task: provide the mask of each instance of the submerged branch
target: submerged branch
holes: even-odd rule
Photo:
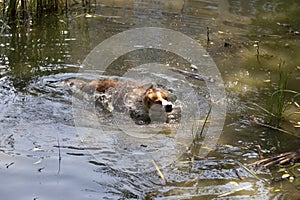
[[[288,162],[294,163],[300,161],[300,149],[297,151],[295,151],[283,153],[272,157],[259,160],[248,165],[251,166],[255,166],[262,165],[263,168],[266,168],[276,164],[281,164],[279,165],[290,163]]]
[[[167,186],[167,181],[164,175],[160,169],[159,167],[153,159],[152,161],[159,175],[163,181],[165,186],[166,184]]]
[[[292,133],[283,129],[270,125],[266,123],[261,119],[254,116],[251,116],[250,118],[252,122],[253,122],[261,126],[262,126],[272,129],[285,133],[292,135],[293,135]]]

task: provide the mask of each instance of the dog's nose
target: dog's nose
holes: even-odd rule
[[[167,112],[171,112],[173,108],[172,109],[172,104],[167,104],[169,105],[165,105],[165,111]]]

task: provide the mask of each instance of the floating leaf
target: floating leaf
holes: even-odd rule
[[[244,187],[235,189],[235,190],[222,194],[221,194],[217,196],[218,198],[228,196],[236,192],[237,192],[244,190],[249,189],[252,187],[250,186],[246,186]]]
[[[59,22],[65,24],[67,23],[63,20],[61,19],[60,19]]]
[[[201,149],[204,149],[213,150],[213,149],[206,146],[202,146],[204,147],[201,147]]]
[[[196,65],[192,64],[191,63],[190,68],[191,68],[195,70],[198,70],[198,67]]]
[[[37,147],[36,147],[31,150],[33,151],[43,151],[41,148]]]
[[[227,145],[223,145],[225,146],[223,147],[232,148],[234,147],[231,145],[226,144]]]
[[[289,178],[290,176],[290,174],[283,174],[282,177],[282,179]]]
[[[86,15],[85,13],[85,18],[91,18],[95,16],[92,15],[87,13]]]
[[[43,159],[41,159],[32,164],[36,164],[34,165],[39,164],[41,163]]]
[[[287,170],[285,168],[281,168],[277,171],[279,172],[283,172]]]
[[[234,181],[231,181],[228,183],[236,186],[240,185],[238,183]]]

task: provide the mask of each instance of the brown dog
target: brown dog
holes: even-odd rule
[[[96,91],[100,93],[104,93],[107,89],[118,86],[117,85],[118,81],[113,79],[104,79],[94,80],[88,83],[82,80],[74,79],[70,79],[66,81],[67,85],[68,85],[71,87],[75,87],[88,94],[94,94],[95,90]]]
[[[147,124],[151,122],[151,117],[149,113],[160,113],[157,115],[163,115],[172,111],[173,109],[173,105],[168,99],[168,94],[165,90],[158,88],[154,88],[152,84],[149,88],[145,86],[134,82],[127,82],[125,83],[114,79],[108,78],[102,79],[94,80],[90,82],[86,82],[81,80],[75,79],[70,79],[66,81],[67,85],[73,88],[74,87],[87,94],[91,95],[96,93],[98,94],[113,95],[113,109],[121,111],[125,108],[129,111],[130,117],[138,124]]]

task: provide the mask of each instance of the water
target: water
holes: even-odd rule
[[[260,117],[266,115],[252,103],[266,107],[267,99],[276,88],[276,81],[278,77],[278,64],[280,59],[285,60],[285,70],[289,73],[288,88],[299,92],[299,37],[300,25],[297,16],[300,4],[296,1],[163,1],[102,1],[84,17],[80,8],[67,17],[61,16],[43,18],[23,26],[12,26],[1,37],[0,44],[1,52],[0,61],[0,122],[0,171],[1,175],[0,194],[5,199],[102,199],[249,199],[298,199],[299,179],[291,183],[287,181],[273,182],[273,177],[281,177],[277,172],[278,168],[257,171],[258,179],[240,166],[239,162],[246,164],[258,160],[257,145],[260,145],[266,156],[274,154],[299,149],[299,130],[287,122],[286,125],[297,137],[260,126],[251,122],[249,115]],[[61,86],[61,82],[67,79],[77,77],[89,80],[99,77],[96,73],[81,74],[84,60],[89,52],[101,42],[113,35],[129,29],[146,26],[168,28],[183,33],[199,42],[210,54],[216,63],[222,75],[228,97],[228,107],[225,125],[216,149],[208,154],[208,160],[191,161],[189,148],[190,138],[179,148],[172,143],[176,130],[176,124],[169,127],[157,127],[161,132],[147,141],[138,141],[121,132],[111,121],[108,115],[94,116],[94,110],[79,99],[74,99],[67,88]],[[125,73],[134,66],[145,67],[145,63],[161,63],[170,67],[183,66],[188,69],[190,64],[185,60],[171,53],[147,49],[128,53],[116,60],[104,75],[111,76],[129,75]],[[154,76],[159,83],[177,94],[181,92],[178,86],[181,82],[196,91],[194,95],[200,103],[196,106],[201,113],[199,117],[203,120],[208,111],[209,96],[207,88],[203,81],[187,79],[177,74],[177,80],[171,71],[160,73],[142,71],[148,77]],[[162,169],[168,183],[166,186],[158,175],[152,161],[148,160],[146,172],[136,158],[145,159],[142,155],[153,151],[161,153],[159,159],[154,159]],[[85,112],[84,126],[76,128],[76,115],[74,115],[74,100],[83,106]],[[259,41],[259,58],[254,45],[255,41]],[[210,43],[207,44],[207,27],[210,28]],[[185,127],[187,133],[193,132],[192,125]],[[171,159],[164,152],[173,151],[171,155],[177,157]],[[103,131],[97,136],[99,125]],[[190,151],[198,152],[196,147]],[[237,174],[245,178],[240,180]],[[227,194],[237,189],[233,194]],[[130,128],[125,130],[132,133]]]

